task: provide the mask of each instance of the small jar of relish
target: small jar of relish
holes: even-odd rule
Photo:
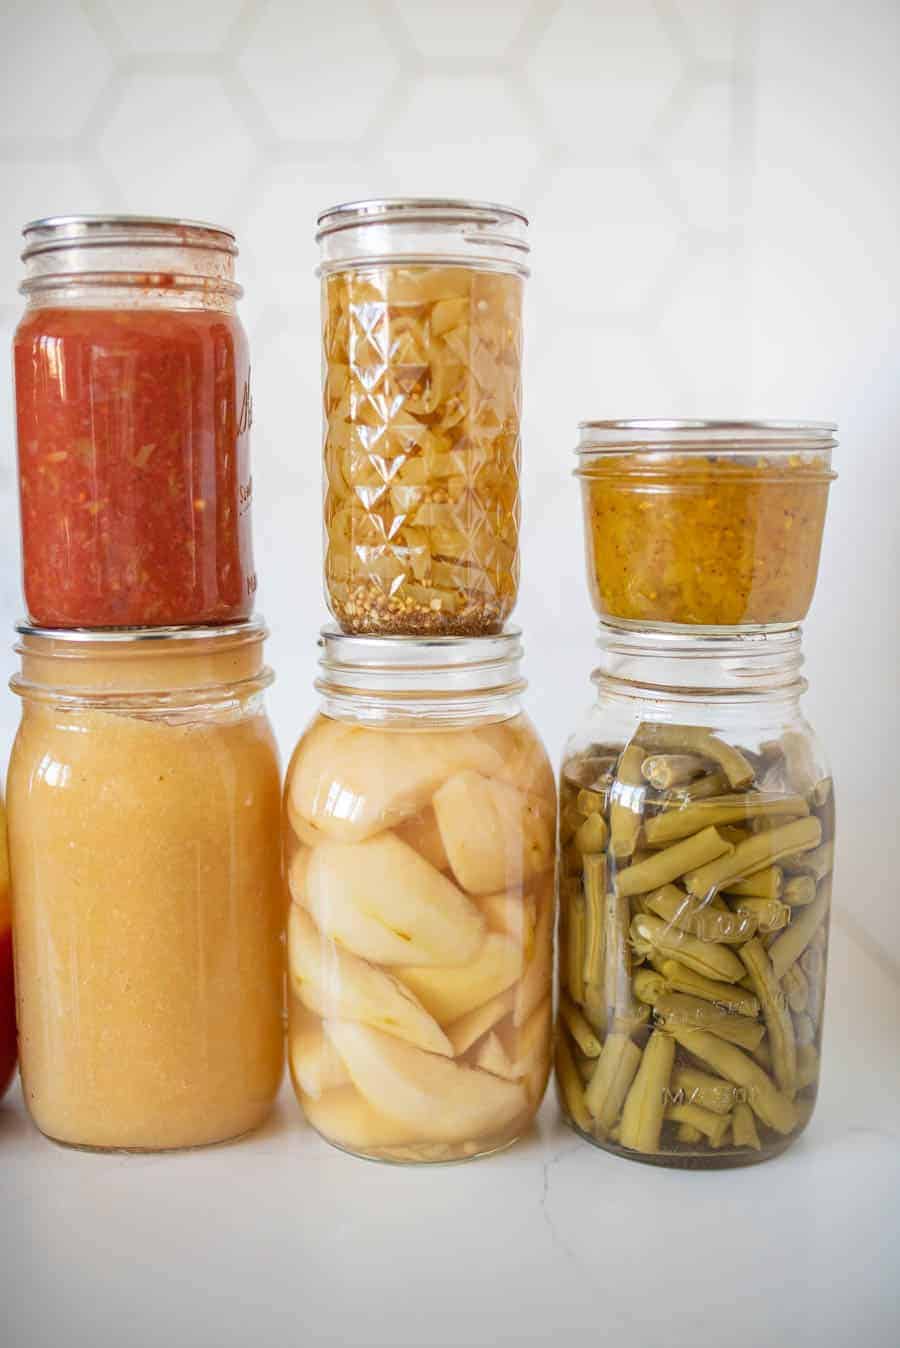
[[[251,615],[256,587],[251,542],[249,436],[251,405],[247,338],[235,308],[242,289],[234,281],[235,240],[228,230],[193,222],[126,216],[63,216],[35,222],[24,228],[27,308],[14,337],[14,358],[25,601],[31,622],[45,626],[87,628],[176,626],[233,622]]]

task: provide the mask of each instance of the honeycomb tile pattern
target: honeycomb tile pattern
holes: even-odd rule
[[[873,578],[897,574],[895,532],[882,504],[900,495],[897,293],[900,289],[898,145],[900,94],[892,57],[900,43],[900,11],[893,0],[793,0],[544,0],[416,3],[412,0],[199,0],[142,7],[127,0],[36,1],[0,13],[0,48],[13,55],[0,88],[0,158],[3,170],[0,335],[7,346],[18,315],[19,229],[26,218],[67,211],[120,210],[219,216],[238,232],[255,382],[255,519],[262,608],[273,624],[271,707],[282,744],[293,743],[312,711],[316,629],[322,619],[320,335],[313,215],[320,206],[365,195],[440,191],[512,199],[533,218],[533,276],[526,288],[521,599],[515,615],[528,637],[531,710],[554,751],[568,733],[573,695],[588,697],[594,631],[584,581],[577,491],[569,473],[576,421],[585,416],[735,414],[833,417],[842,423],[846,469],[834,495],[822,566],[822,593],[809,628],[810,716],[827,730],[841,796],[844,866],[860,878],[859,916],[900,959],[900,926],[881,920],[893,884],[882,840],[894,833],[887,759],[874,781],[856,746],[881,741],[897,710],[887,691],[869,696],[858,717],[834,717],[851,687],[867,689],[900,659],[900,637],[884,628],[885,601]],[[20,611],[11,389],[0,380],[0,411],[7,450],[0,460],[0,493],[8,526],[0,532],[0,629],[7,631]],[[0,697],[0,755],[6,750],[18,715],[14,698]]]
[[[58,6],[51,0],[38,0],[36,4],[4,6],[0,18],[0,51],[16,53],[15,70],[5,75],[3,118],[0,136],[5,144],[29,150],[36,155],[62,143],[73,144],[85,131],[99,91],[111,74],[115,60],[87,14],[76,5]]]
[[[289,0],[273,0],[259,7],[237,58],[238,69],[251,86],[277,138],[298,145],[340,145],[364,142],[373,131],[399,67],[398,57],[373,5],[364,0],[342,0],[339,4],[316,5],[313,18],[310,6]]]
[[[651,142],[655,128],[666,124],[670,99],[683,72],[684,56],[668,36],[664,12],[651,0],[611,0],[603,5],[603,25],[593,29],[598,7],[589,0],[563,0],[550,14],[542,32],[537,37],[527,67],[545,109],[545,116],[563,144],[588,148],[594,154],[602,147],[620,154],[623,148],[638,150]]]
[[[526,198],[541,161],[541,147],[531,116],[530,104],[510,80],[476,72],[464,76],[437,73],[415,83],[386,122],[384,132],[393,192],[408,195],[404,183],[417,182],[421,195],[461,195],[489,201],[518,202]],[[473,156],[473,148],[486,136],[489,152]]]
[[[116,0],[95,0],[88,8],[93,11],[96,21],[104,26],[107,41],[123,55],[130,53],[146,56],[161,55],[177,62],[180,58],[202,55],[212,56],[219,52],[242,12],[242,0],[221,0],[216,4],[187,4],[182,0],[155,0],[152,6],[116,2]]]
[[[140,201],[151,192],[162,200],[159,214],[199,219],[230,219],[243,203],[243,189],[254,159],[254,142],[216,75],[184,73],[135,72],[123,87],[97,139],[97,152],[108,172],[118,180],[125,201]],[[159,165],[167,164],[164,186],[158,183]],[[206,172],[198,175],[197,164],[202,163]]]
[[[429,72],[493,73],[500,68],[512,68],[522,47],[527,49],[532,25],[541,23],[546,7],[538,0],[512,7],[506,0],[460,0],[452,5],[422,5],[419,0],[396,0],[392,10],[401,31],[405,30],[411,55],[420,62],[420,68]]]

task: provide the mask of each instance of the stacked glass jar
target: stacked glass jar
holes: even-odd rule
[[[632,1159],[697,1168],[748,1164],[777,1154],[799,1135],[812,1114],[818,1084],[834,841],[834,796],[824,756],[800,709],[801,623],[813,597],[830,480],[834,427],[820,423],[583,422],[579,452],[590,590],[601,621],[596,703],[565,749],[560,790],[560,971],[557,1077],[562,1109],[574,1129],[601,1147]]]
[[[526,219],[514,210],[464,201],[378,200],[337,207],[320,216],[323,335],[325,583],[334,624],[322,632],[321,710],[290,759],[285,792],[285,861],[292,904],[288,923],[289,1057],[294,1084],[309,1122],[328,1140],[359,1155],[393,1161],[445,1161],[482,1155],[512,1143],[528,1125],[544,1093],[550,1062],[556,794],[548,758],[521,708],[520,633],[503,626],[515,604],[518,582],[522,290],[527,271]]]
[[[20,1062],[25,1099],[38,1128],[57,1141],[90,1148],[160,1149],[200,1145],[237,1136],[262,1122],[283,1072],[283,907],[280,873],[280,779],[277,752],[262,701],[272,675],[263,662],[264,624],[254,616],[249,451],[251,412],[248,347],[236,310],[235,243],[229,231],[191,222],[119,216],[70,216],[26,225],[26,311],[14,338],[22,544],[27,621],[18,628],[21,670],[11,684],[22,699],[22,718],[8,773],[9,833]]]

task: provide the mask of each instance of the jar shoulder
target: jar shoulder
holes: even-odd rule
[[[760,755],[765,746],[789,743],[797,753],[801,748],[824,773],[829,770],[827,756],[820,736],[797,702],[775,701],[772,705],[764,702],[725,705],[715,699],[688,701],[665,705],[652,700],[600,698],[587,707],[578,718],[563,750],[563,762],[590,751],[603,755],[619,753],[634,741],[641,741],[641,730],[649,726],[691,728],[693,733],[712,735]]]
[[[131,802],[151,813],[155,806],[191,812],[225,798],[238,798],[248,785],[254,788],[259,799],[279,800],[280,773],[277,743],[265,712],[227,718],[209,715],[204,719],[182,713],[177,719],[145,714],[122,714],[91,709],[62,712],[52,707],[26,706],[12,749],[6,783],[10,817],[42,797],[49,808],[77,796],[80,810],[105,810],[114,800],[117,811],[124,811]]]
[[[552,765],[531,721],[522,713],[506,720],[461,726],[422,725],[414,723],[363,724],[319,714],[309,726],[292,754],[286,776],[285,791],[288,814],[350,842],[362,839],[431,808],[438,791],[450,782],[477,787],[485,780],[538,801],[549,812],[555,807],[555,786]]]

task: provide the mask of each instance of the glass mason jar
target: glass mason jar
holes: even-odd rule
[[[556,791],[552,769],[531,723],[520,709],[519,633],[477,640],[345,637],[335,628],[324,629],[320,710],[289,762],[285,790],[285,861],[292,901],[288,925],[289,1059],[294,1085],[308,1121],[324,1138],[356,1154],[382,1160],[420,1162],[465,1159],[506,1147],[525,1131],[543,1096],[550,1065]]]
[[[10,683],[22,700],[22,717],[9,768],[8,799],[20,1061],[25,1100],[38,1129],[56,1141],[83,1147],[158,1150],[196,1146],[236,1137],[262,1123],[277,1091],[283,1068],[283,895],[280,870],[280,778],[277,751],[262,700],[273,675],[263,663],[264,626],[255,621],[230,628],[88,634],[21,627],[21,671]]]
[[[498,633],[515,604],[519,572],[519,489],[523,281],[527,274],[526,218],[514,209],[467,201],[398,199],[354,203],[326,210],[318,219],[321,256],[323,335],[325,582],[329,609],[346,633],[476,635]]]
[[[0,796],[0,1098],[1,1100],[14,1075],[17,1056],[17,1041],[15,1011],[12,940],[6,817],[2,796]]]
[[[836,426],[827,423],[640,420],[581,423],[577,475],[582,486],[588,578],[594,607],[600,617],[650,628],[690,627],[717,630],[795,625],[806,616],[815,588],[831,472]]]
[[[235,306],[242,289],[234,283],[235,238],[225,229],[183,221],[124,216],[63,216],[35,222],[24,228],[27,308],[13,339],[25,601],[31,622],[44,626],[94,628],[228,623],[251,615],[256,587],[251,541],[249,434],[251,411],[248,343]]]
[[[749,1164],[778,1154],[802,1132],[814,1108],[819,1071],[834,839],[834,800],[828,766],[798,703],[804,690],[800,631],[723,638],[643,633],[601,624],[601,661],[593,676],[598,700],[564,751],[560,804],[560,1022],[557,1049],[559,1095],[567,1119],[584,1137],[617,1154],[659,1164],[700,1168]]]

